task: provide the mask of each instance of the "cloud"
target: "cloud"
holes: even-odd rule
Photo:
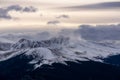
[[[70,9],[75,10],[115,10],[120,9],[120,2],[106,2],[102,3],[99,3],[86,5],[76,6],[67,7],[65,8],[72,10]]]
[[[12,17],[9,13],[10,11],[14,11],[25,12],[36,12],[37,10],[37,9],[31,6],[27,7],[22,7],[18,5],[11,5],[11,6],[0,8],[0,19],[12,19]]]
[[[81,36],[83,39],[88,40],[98,41],[107,40],[120,40],[120,24],[116,25],[98,25],[94,26],[88,25],[81,25],[79,30],[78,31],[78,32]]]
[[[47,22],[47,24],[52,25],[56,25],[60,23],[60,21],[56,20],[51,21]]]
[[[66,18],[66,19],[70,17],[69,16],[64,14],[62,15],[60,15],[55,18],[58,19],[58,20],[54,20],[50,21],[47,22],[48,25],[56,25],[62,23],[59,21],[59,19]]]
[[[31,6],[29,7],[25,7],[23,10],[23,12],[36,12],[36,8],[35,8]]]
[[[9,33],[4,33],[0,34],[0,42],[11,42],[9,43],[16,41],[18,41],[20,39],[28,39],[37,41],[40,40],[38,41],[42,40],[46,40],[52,37],[53,37],[50,32],[46,31],[41,31],[37,32],[26,32],[22,33],[24,32],[20,33],[11,33],[7,32]]]
[[[64,14],[56,17],[57,19],[66,18],[66,19],[71,18],[67,15]]]

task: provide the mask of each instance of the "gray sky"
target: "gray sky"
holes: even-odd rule
[[[114,5],[114,2],[120,2],[120,0],[0,0],[0,31],[8,31],[22,30],[26,30],[28,31],[34,29],[50,29],[69,28],[77,28],[79,25],[84,24],[115,24],[120,22],[120,8],[119,3],[117,7],[115,3]],[[52,21],[57,21],[60,23],[52,24],[46,24],[49,22],[54,22]],[[63,18],[56,18],[64,15],[69,16],[69,18],[61,17]],[[65,9],[61,9],[64,7],[68,7],[73,9],[68,10],[67,8]],[[86,7],[91,7],[91,9],[87,10],[89,9]],[[107,4],[104,5],[104,3],[105,3]],[[82,5],[82,10],[81,8]],[[71,8],[74,7],[76,8]],[[103,8],[103,4],[104,6]],[[35,8],[35,12],[34,10]],[[88,5],[89,4],[91,5]]]

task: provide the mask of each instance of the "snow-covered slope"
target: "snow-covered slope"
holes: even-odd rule
[[[69,38],[67,38],[60,36],[62,37],[55,38],[49,39],[51,40],[37,41],[33,41],[25,39],[20,39],[19,41],[12,45],[12,48],[15,49],[23,49],[30,48],[43,47],[50,47],[51,48],[56,47],[54,48],[58,47],[57,48],[63,45],[65,45],[69,42]]]
[[[10,43],[0,42],[0,51],[5,51],[10,49],[12,44]]]
[[[44,64],[49,64],[49,65],[53,63],[61,63],[66,64],[65,61],[72,61],[77,62],[78,60],[81,61],[86,61],[91,60],[98,61],[102,62],[102,59],[107,57],[111,55],[113,55],[120,54],[120,49],[115,47],[112,47],[106,44],[106,42],[101,44],[96,42],[92,42],[83,40],[77,40],[75,41],[71,40],[68,38],[60,36],[61,37],[52,38],[48,40],[38,41],[33,41],[26,39],[21,39],[15,43],[12,44],[8,49],[4,51],[0,51],[0,61],[4,61],[14,57],[22,54],[23,55],[26,57],[32,59],[29,62],[29,64],[33,64],[35,67],[35,68],[39,67]],[[4,47],[8,47],[8,45],[4,45]],[[116,45],[111,45],[114,46]]]

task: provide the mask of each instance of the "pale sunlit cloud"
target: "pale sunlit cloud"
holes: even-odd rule
[[[0,8],[4,8],[13,5],[20,5],[20,7],[24,8],[30,6],[37,8],[37,12],[28,13],[29,9],[27,8],[21,11],[26,11],[24,12],[13,10],[12,10],[6,13],[7,17],[11,18],[13,19],[0,20],[0,30],[4,30],[13,29],[17,30],[18,29],[22,31],[22,29],[25,29],[29,31],[29,29],[43,29],[48,29],[65,28],[77,28],[79,25],[84,24],[104,24],[119,23],[120,21],[120,17],[119,19],[120,13],[120,11],[119,10],[115,10],[116,7],[115,6],[119,7],[119,5],[115,5],[113,4],[110,6],[105,6],[103,7],[107,7],[106,10],[102,7],[104,6],[100,6],[101,9],[96,8],[98,9],[97,10],[93,9],[85,9],[87,8],[86,5],[90,4],[94,6],[93,4],[99,4],[107,2],[108,3],[113,2],[117,2],[120,0],[90,0],[92,1],[86,0],[58,0],[60,1],[54,0],[43,0],[45,1],[39,0],[0,0]],[[62,7],[70,7],[73,6],[84,6],[84,10],[80,10],[79,8],[76,10],[66,11],[68,10],[59,9]],[[55,23],[57,25],[54,25],[52,24],[56,21],[60,21]],[[51,24],[46,24],[49,22]],[[109,8],[110,10],[107,9]],[[112,10],[111,8],[112,6]],[[0,13],[1,15],[1,11]]]
[[[23,12],[28,12],[26,13],[32,12],[36,12],[37,10],[37,9],[31,6],[29,7],[24,7],[24,8],[18,5],[11,5],[11,6],[0,8],[0,19],[12,19],[12,17],[9,13],[10,11]]]

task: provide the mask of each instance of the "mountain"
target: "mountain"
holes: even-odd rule
[[[104,61],[103,59],[108,57],[112,55],[118,55],[120,51],[119,49],[119,45],[117,48],[115,43],[108,44],[108,42],[93,42],[89,41],[79,40],[74,41],[68,38],[69,37],[58,36],[60,37],[55,37],[48,40],[36,41],[34,41],[26,39],[21,39],[14,43],[9,46],[4,45],[3,44],[4,48],[8,47],[8,49],[4,51],[0,51],[0,61],[5,60],[6,60],[15,56],[18,55],[23,54],[21,53],[25,52],[24,54],[28,56],[29,56],[33,55],[31,56],[35,57],[35,60],[32,60],[30,63],[37,60],[38,63],[43,57],[43,63],[40,63],[40,65],[48,62],[48,64],[55,63],[55,62],[64,63],[64,61],[74,61],[79,60],[86,61],[90,60],[102,62]],[[51,56],[50,55],[55,58],[50,59],[50,61],[47,59],[46,58],[47,56]]]
[[[15,49],[21,49],[30,48],[43,47],[52,47],[56,46],[55,47],[60,45],[58,44],[63,45],[68,44],[66,43],[70,41],[68,41],[69,39],[70,38],[66,38],[61,36],[62,37],[55,38],[49,39],[51,40],[37,41],[33,41],[25,39],[21,39],[16,43],[12,45],[12,48]]]
[[[120,59],[120,54],[116,55],[112,55],[104,59],[104,62],[118,66],[120,66],[120,61],[119,63]]]
[[[11,45],[11,43],[8,43],[0,42],[0,51],[5,51],[10,49]]]
[[[76,63],[74,62],[65,62],[68,64],[66,65],[59,63],[54,63],[51,65],[43,65],[40,67],[36,69],[33,69],[33,65],[28,64],[28,63],[31,59],[32,58],[28,58],[23,55],[19,55],[4,62],[1,62],[0,65],[0,79],[5,80],[76,80],[94,80],[119,80],[120,78],[120,67],[115,66],[108,64],[98,62],[90,61],[81,61]]]
[[[54,37],[50,39],[46,40],[35,41],[23,38],[14,43],[10,43],[9,46],[3,44],[1,45],[4,50],[0,50],[0,79],[5,80],[75,80],[73,79],[81,80],[79,79],[88,80],[119,80],[120,78],[120,68],[119,61],[118,63],[120,53],[119,46],[119,44],[116,48],[116,42],[111,42],[111,44],[108,44],[108,42],[95,42],[83,40],[71,40],[71,39],[67,37],[60,36],[58,37]],[[7,49],[4,48],[8,47],[7,48]]]

